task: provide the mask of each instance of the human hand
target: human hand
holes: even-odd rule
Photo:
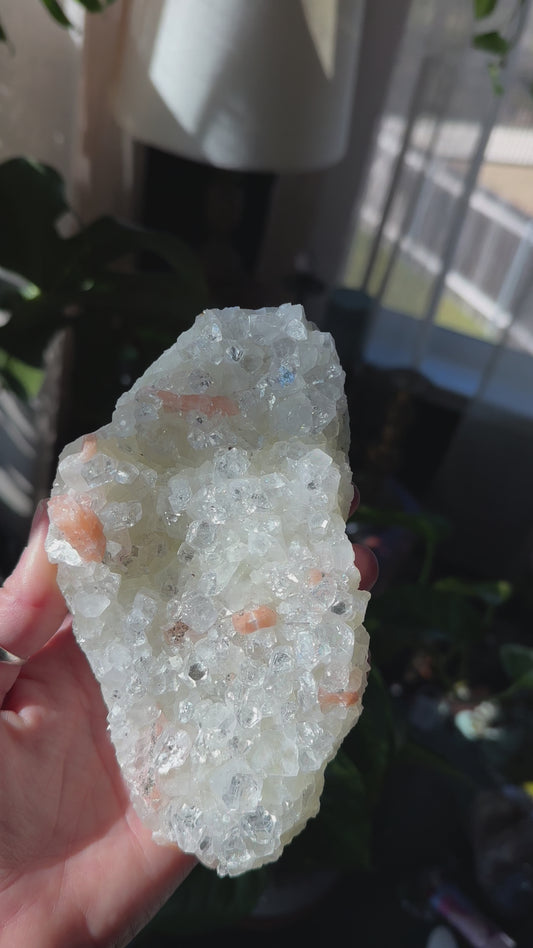
[[[0,921],[0,947],[79,948],[87,946],[125,945],[148,922],[193,867],[195,860],[174,846],[157,845],[131,806],[107,731],[106,707],[87,660],[75,641],[65,604],[54,579],[56,568],[49,563],[43,546],[49,522],[44,507],[34,522],[28,545],[17,567],[0,592],[1,646],[17,655],[31,657],[21,668],[0,663]],[[370,589],[378,574],[374,555],[363,547],[354,546],[355,561],[361,573],[361,588]]]
[[[32,657],[21,669],[0,663],[0,948],[78,948],[90,946],[124,945],[146,924],[194,865],[194,860],[174,846],[157,845],[138,818],[129,801],[106,729],[106,708],[88,662],[75,641],[63,598],[55,582],[55,568],[49,562],[43,547],[49,521],[43,510],[17,567],[0,592],[1,646],[18,655]]]

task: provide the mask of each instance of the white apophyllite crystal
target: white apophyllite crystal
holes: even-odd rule
[[[62,453],[50,503],[49,558],[59,564],[58,581],[73,615],[75,633],[103,690],[112,741],[135,807],[158,841],[173,841],[222,874],[235,875],[277,858],[286,844],[318,810],[325,767],[360,714],[367,672],[368,636],[362,624],[369,594],[362,591],[344,525],[353,492],[347,459],[348,431],[343,373],[330,335],[312,328],[299,306],[284,305],[278,309],[206,311],[119,401],[110,424],[67,447]]]

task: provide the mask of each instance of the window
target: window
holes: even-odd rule
[[[533,37],[533,17],[526,18],[504,77],[504,95],[495,94],[488,69],[489,57],[471,46],[474,29],[469,4],[414,0],[380,127],[363,200],[360,206],[343,277],[344,286],[363,290],[370,296],[373,315],[366,338],[365,357],[378,365],[417,368],[436,384],[465,396],[490,395],[503,407],[533,416],[533,107],[530,54]],[[501,374],[498,386],[487,384],[497,370]]]

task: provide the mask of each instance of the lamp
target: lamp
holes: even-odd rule
[[[226,169],[277,173],[311,171],[327,167],[342,159],[347,143],[364,0],[132,0],[125,28],[114,98],[114,113],[121,127],[137,140],[175,154]]]

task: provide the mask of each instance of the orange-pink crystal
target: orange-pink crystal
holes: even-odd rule
[[[106,549],[106,540],[101,522],[93,510],[81,504],[68,495],[56,495],[49,500],[48,509],[51,521],[63,535],[68,542],[78,553],[83,561],[90,562],[102,562]]]

